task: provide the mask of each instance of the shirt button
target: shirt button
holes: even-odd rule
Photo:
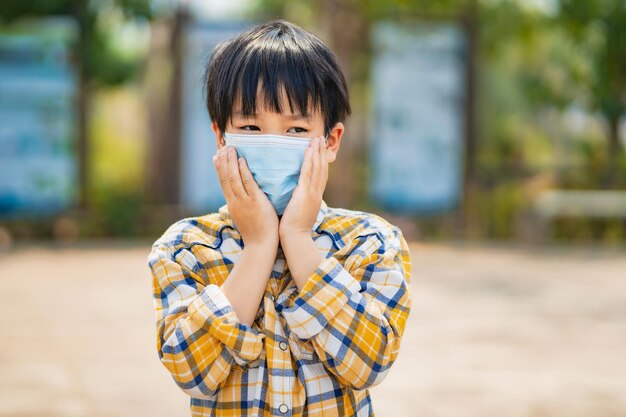
[[[281,404],[279,407],[279,411],[284,414],[287,413],[288,409],[288,406],[285,404]]]
[[[280,349],[284,351],[286,351],[288,346],[286,342],[282,341],[279,344]]]
[[[275,298],[273,294],[270,294],[270,299],[273,301],[275,301]]]

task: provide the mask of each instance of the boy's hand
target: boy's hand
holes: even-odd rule
[[[316,137],[311,140],[310,147],[306,149],[303,163],[298,182],[279,224],[279,235],[281,239],[295,235],[302,235],[310,238],[312,228],[318,214],[321,204],[328,177],[328,161],[323,137]]]
[[[245,244],[279,245],[278,229],[278,217],[272,204],[256,182],[243,157],[238,158],[234,146],[224,146],[216,152],[213,158],[223,192],[233,221],[241,234]]]

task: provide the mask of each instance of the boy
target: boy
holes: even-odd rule
[[[217,140],[217,153],[212,157],[226,201],[218,212],[182,219],[170,226],[152,247],[148,260],[153,279],[158,356],[180,388],[191,397],[191,415],[246,416],[374,416],[368,389],[384,379],[397,356],[412,300],[409,290],[411,270],[408,247],[400,229],[377,215],[327,206],[322,198],[327,179],[328,165],[335,160],[344,128],[342,122],[350,113],[346,82],[334,55],[318,37],[282,19],[256,26],[215,48],[208,63],[205,80],[207,106]]]

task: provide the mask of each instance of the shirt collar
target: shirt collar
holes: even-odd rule
[[[328,206],[326,202],[322,199],[320,208],[317,215],[316,219],[311,230],[318,231],[323,222],[326,217],[328,210]],[[218,210],[221,220],[229,226],[238,232],[239,231],[233,221],[228,208],[227,204],[223,204]]]

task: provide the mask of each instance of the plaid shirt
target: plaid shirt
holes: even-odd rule
[[[374,416],[368,389],[382,382],[398,354],[411,304],[410,282],[411,270],[408,246],[399,228],[374,214],[330,207],[323,201],[312,231],[312,237],[325,257],[299,293],[291,276],[281,246],[252,327],[242,323],[220,287],[241,254],[243,242],[225,204],[215,213],[181,219],[171,225],[153,245],[147,261],[152,275],[153,297],[156,318],[156,345],[159,358],[178,386],[190,396],[191,416]]]

